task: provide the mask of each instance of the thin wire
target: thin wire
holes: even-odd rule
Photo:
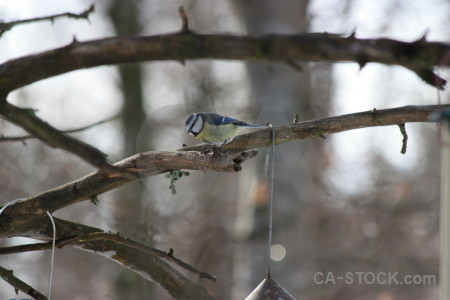
[[[271,151],[269,151],[269,145],[266,153],[265,166],[265,171],[266,177],[268,174],[269,185],[269,212],[268,231],[268,235],[267,254],[268,252],[267,267],[268,273],[267,277],[270,278],[271,276],[271,252],[272,240],[273,218],[273,208],[274,196],[273,198],[274,190],[274,170],[275,160],[274,156],[275,142],[275,129],[272,124],[269,123],[268,125],[271,130],[272,141],[271,146]],[[270,167],[270,173],[268,173],[270,157],[271,155],[272,161]]]
[[[54,220],[50,212],[46,211],[48,212],[46,212],[50,219],[53,227],[53,233],[52,248],[51,261],[50,276],[49,283],[48,300],[51,300],[52,282],[53,276],[54,260],[55,248],[56,232],[56,228]]]
[[[53,277],[54,261],[55,250],[56,236],[56,226],[53,217],[48,211],[46,212],[50,219],[52,224],[53,230],[52,250],[51,259],[51,265],[50,274],[49,285],[48,300],[51,300],[52,282]],[[9,206],[21,201],[25,200],[25,198],[19,198],[6,203],[0,210],[0,215],[2,214],[5,209]]]
[[[27,198],[20,198],[13,200],[5,204],[0,210],[0,216],[6,208],[11,205],[26,199]]]
[[[267,178],[268,174],[269,163],[270,155],[270,151],[269,153],[270,149],[268,144],[267,147],[265,159],[264,170],[264,174]],[[270,126],[269,127],[270,129]]]

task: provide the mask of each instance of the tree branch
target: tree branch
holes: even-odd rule
[[[52,212],[63,207],[89,199],[107,191],[136,180],[124,177],[119,174],[108,174],[101,172],[97,172],[67,184],[10,205],[3,212],[0,218],[0,238],[16,236],[22,236],[48,240],[52,235],[52,229],[45,211]],[[255,156],[257,151],[239,152],[265,146],[270,142],[270,130],[263,129],[247,134],[238,136],[231,142],[225,145],[224,149],[228,154],[205,154],[198,152],[210,146],[204,144],[188,147],[175,151],[148,152],[135,155],[115,164],[116,167],[126,170],[138,171],[142,177],[150,176],[176,169],[211,170],[223,172],[234,172],[239,170],[242,162]],[[358,128],[401,124],[413,122],[430,122],[430,116],[450,107],[450,105],[432,105],[430,106],[408,106],[391,109],[369,111],[279,126],[276,127],[276,143],[280,144],[291,140],[311,138]],[[151,278],[165,278],[164,276],[173,276],[171,267],[161,260],[155,254],[155,259],[148,260],[148,253],[139,247],[133,247],[127,241],[102,238],[90,240],[84,240],[79,236],[99,233],[99,229],[63,220],[56,219],[58,239],[79,239],[82,249],[98,252],[102,248],[102,254],[112,259],[117,258],[118,262],[126,266],[135,266],[136,262],[122,261],[122,257],[134,257],[144,264],[136,271],[157,272],[152,274]],[[173,285],[168,284],[165,288],[173,295],[173,290],[180,289],[178,283]],[[203,289],[202,295],[207,298],[182,298],[185,299],[209,299],[209,295]],[[184,277],[180,278],[179,284],[190,286]],[[163,252],[167,260],[173,254]],[[112,257],[108,251],[115,251],[116,255]],[[198,286],[192,287],[196,292]],[[231,153],[241,153],[236,156]],[[136,251],[140,251],[139,256]]]
[[[402,147],[400,153],[405,154],[406,154],[407,146],[408,136],[406,130],[405,124],[403,122],[402,124],[398,124],[399,128],[403,138],[402,143]]]
[[[28,295],[36,299],[37,300],[47,300],[47,297],[36,290],[26,283],[14,276],[12,270],[8,270],[0,266],[0,277],[11,285],[17,290],[19,290]]]
[[[142,37],[117,37],[81,42],[76,41],[64,47],[11,60],[0,65],[0,95],[6,96],[10,91],[40,80],[75,70],[103,65],[145,61],[199,59],[217,59],[259,61],[298,61],[355,62],[363,66],[370,62],[375,62],[390,65],[399,65],[411,70],[428,83],[443,90],[446,81],[438,76],[432,71],[434,67],[443,66],[448,67],[450,63],[445,57],[450,54],[450,43],[426,42],[423,38],[413,42],[402,42],[390,39],[358,39],[353,35],[346,37],[328,34],[312,33],[293,35],[267,35],[255,37],[218,34],[214,35],[196,34],[190,31],[183,31],[172,34]]]
[[[78,14],[72,13],[64,13],[47,16],[42,17],[30,18],[32,19],[19,20],[8,22],[0,22],[0,36],[7,31],[11,30],[14,26],[24,24],[37,22],[42,21],[49,21],[54,22],[55,19],[64,17],[78,19],[84,19],[88,20],[89,15],[93,12],[94,12],[94,5],[92,4],[88,9],[83,12]]]
[[[19,235],[39,238],[39,233],[36,232],[36,224],[33,224],[35,218],[46,218],[46,211],[53,212],[64,207],[93,198],[100,194],[136,180],[138,179],[125,177],[117,173],[112,175],[101,172],[97,172],[72,182],[10,205],[3,212],[0,218],[0,238]],[[250,151],[236,155],[208,155],[191,151],[161,151],[141,153],[128,158],[115,164],[115,167],[125,170],[138,171],[141,178],[159,174],[176,169],[207,170],[212,170],[222,172],[235,172],[239,170],[241,163],[255,156],[258,151]]]
[[[435,122],[429,118],[434,113],[439,112],[446,108],[450,108],[450,105],[429,105],[427,106],[406,106],[390,109],[379,110],[375,109],[369,111],[343,115],[308,121],[293,123],[286,125],[276,126],[276,144],[280,144],[291,140],[300,139],[305,139],[315,137],[323,137],[329,134],[362,128],[380,126],[396,125],[404,123],[419,122]],[[261,147],[265,147],[270,140],[271,131],[268,129],[263,129],[251,133],[239,135],[222,148],[230,153],[235,153],[243,151],[247,149],[253,149]],[[198,151],[205,150],[209,145],[204,144],[183,148],[183,150],[190,151]]]
[[[35,115],[33,110],[20,108],[13,105],[5,101],[3,102],[0,101],[0,114],[13,123],[23,128],[31,134],[45,143],[52,147],[63,149],[78,156],[93,165],[108,173],[117,173],[131,178],[135,178],[136,174],[119,169],[109,164],[106,158],[106,155],[94,147],[70,136],[58,130],[42,120]]]
[[[65,134],[69,134],[74,133],[81,132],[94,127],[111,121],[116,120],[120,117],[114,116],[103,120],[82,127],[66,130],[62,130],[61,132]],[[20,141],[23,142],[30,139],[36,139],[37,137],[33,135],[15,136],[4,136],[0,134],[0,142],[16,142]]]
[[[201,271],[186,263],[174,257],[171,252],[167,253],[158,249],[152,248],[131,240],[123,238],[117,235],[104,232],[100,229],[56,218],[54,218],[57,230],[57,247],[63,247],[69,245],[73,245],[80,249],[99,254],[120,264],[123,266],[132,270],[147,280],[156,282],[169,292],[174,298],[191,300],[202,299],[214,299],[204,288],[196,284],[165,262],[167,260],[197,275],[201,278],[216,281],[215,277],[205,272]],[[22,250],[27,251],[48,249],[51,248],[51,243],[41,243],[43,244],[25,245],[4,248],[0,248],[0,254],[17,253]],[[42,217],[35,225],[40,229],[39,235],[41,239],[51,240],[53,234],[49,220]]]
[[[216,153],[212,155],[199,153],[210,146],[203,144],[184,148],[179,151],[165,151],[140,153],[117,163],[113,166],[126,170],[138,171],[141,177],[151,176],[177,169],[204,170],[210,170],[222,172],[234,172],[240,170],[240,164],[256,155],[257,151],[241,152],[250,149],[265,147],[270,140],[270,130],[263,129],[239,136],[222,148],[230,154],[220,155]],[[4,211],[0,220],[0,238],[18,235],[36,237],[36,228],[32,221],[36,218],[47,218],[45,211],[54,211],[73,204],[93,198],[100,194],[136,180],[124,177],[119,174],[106,174],[102,172],[97,172],[67,184],[28,198],[11,205]],[[280,144],[291,140],[311,138],[358,128],[391,125],[414,122],[429,122],[430,115],[450,106],[450,105],[432,105],[430,106],[406,106],[392,109],[376,110],[284,125],[276,127],[276,143]],[[236,155],[231,153],[241,153]]]
[[[73,238],[63,239],[59,239],[56,243],[56,248],[62,248],[66,246],[82,246],[88,244],[92,246],[92,242],[103,241],[109,241],[113,244],[119,244],[130,248],[131,249],[138,250],[150,255],[156,256],[174,263],[180,267],[199,276],[199,278],[203,278],[217,283],[217,278],[188,264],[173,256],[173,252],[165,252],[161,250],[147,246],[138,242],[132,240],[128,238],[124,238],[116,234],[105,232],[103,232],[98,228],[99,232],[95,232],[78,236]],[[14,254],[33,251],[47,250],[52,248],[52,242],[47,243],[40,243],[17,245],[19,246],[4,247],[0,248],[0,255]],[[58,223],[62,220],[57,219]]]

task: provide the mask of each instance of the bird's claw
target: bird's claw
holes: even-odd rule
[[[207,154],[212,153],[212,155],[218,154],[219,155],[224,155],[228,153],[222,149],[222,146],[217,146],[215,145],[201,151],[202,154]]]
[[[206,149],[201,151],[201,154],[208,154],[215,151],[215,147],[213,146],[211,147],[210,147]]]

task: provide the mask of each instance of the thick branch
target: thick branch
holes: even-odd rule
[[[343,37],[336,35],[312,33],[293,35],[270,35],[255,37],[227,35],[211,35],[195,34],[189,31],[181,31],[180,33],[145,37],[118,37],[82,42],[75,41],[68,46],[11,60],[0,65],[0,95],[6,96],[10,91],[40,80],[78,69],[121,63],[162,60],[211,59],[243,60],[250,61],[316,61],[339,62],[346,61],[355,62],[363,66],[367,63],[374,62],[392,65],[400,65],[413,71],[431,85],[443,88],[445,81],[432,72],[433,67],[450,66],[450,62],[447,58],[450,52],[450,43],[427,42],[423,39],[410,43],[387,39],[357,39],[354,35]]]
[[[9,206],[3,213],[0,219],[0,238],[15,236],[28,236],[35,237],[36,231],[33,221],[36,217],[47,218],[45,211],[52,212],[72,204],[90,199],[100,194],[136,180],[117,175],[109,175],[101,172],[97,172],[67,184],[45,192]],[[414,122],[429,122],[430,115],[450,106],[450,105],[434,106],[408,106],[391,109],[370,111],[284,125],[276,127],[276,143],[278,144],[297,139],[304,139],[359,128],[400,124]],[[238,170],[242,162],[255,156],[257,152],[247,152],[237,155],[213,155],[198,153],[209,146],[202,144],[171,152],[167,151],[140,153],[115,164],[115,166],[126,170],[139,171],[142,177],[150,176],[177,169],[206,170],[212,170],[222,172],[234,172]],[[266,146],[269,141],[270,131],[262,129],[254,132],[236,137],[233,141],[224,146],[224,150],[230,153],[239,153],[244,150],[257,148]]]
[[[119,174],[112,175],[101,172],[97,172],[72,182],[11,205],[4,210],[0,218],[0,238],[19,235],[37,238],[36,226],[32,221],[37,217],[46,218],[45,211],[54,211],[73,204],[93,198],[100,194],[136,180],[137,178],[124,177]],[[208,155],[198,152],[176,151],[162,151],[142,153],[135,155],[115,164],[115,166],[123,170],[139,171],[140,177],[145,177],[159,174],[176,169],[207,170],[212,170],[222,172],[235,172],[239,170],[242,162],[256,156],[257,151],[250,151],[237,155]]]

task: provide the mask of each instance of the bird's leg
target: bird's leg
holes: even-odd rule
[[[225,140],[218,148],[218,149],[222,149],[222,148],[225,144],[229,142],[229,139]]]
[[[228,139],[224,141],[220,146],[215,149],[217,153],[221,154],[222,155],[227,153],[227,152],[223,150],[223,146],[230,141],[228,140],[230,139]]]
[[[221,155],[228,153],[221,148],[230,140],[226,140],[219,146],[218,146],[214,144],[210,145],[212,146],[200,152],[203,154],[207,154],[212,152]]]

